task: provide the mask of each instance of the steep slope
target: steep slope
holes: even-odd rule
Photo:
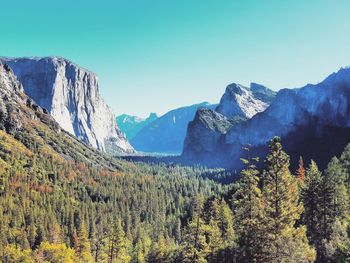
[[[69,133],[61,129],[60,126],[47,111],[38,105],[24,93],[21,83],[17,80],[9,66],[0,62],[0,129],[12,136],[17,140],[25,145],[29,149],[39,151],[51,159],[53,158],[63,162],[67,161],[84,162],[96,166],[112,169],[117,168],[110,159],[110,158],[86,144],[78,140]]]
[[[350,140],[350,68],[343,68],[336,73],[332,74],[319,84],[313,85],[309,84],[299,89],[284,89],[279,91],[276,98],[270,106],[263,112],[246,121],[232,126],[225,135],[220,150],[210,153],[217,159],[221,161],[215,164],[236,169],[240,168],[239,158],[245,156],[242,147],[246,145],[251,145],[252,149],[249,155],[263,156],[267,149],[265,145],[273,136],[280,136],[287,152],[291,154],[292,162],[294,165],[301,154],[305,160],[314,159],[323,168],[332,156],[339,154]],[[206,163],[206,159],[193,159]]]
[[[132,140],[141,129],[158,118],[158,116],[154,113],[150,113],[150,115],[146,118],[145,119],[137,117],[138,116],[133,116],[125,114],[120,115],[116,117],[117,124],[121,132],[125,134],[125,136],[128,140]]]
[[[109,151],[115,153],[132,153],[133,149],[117,127],[113,113],[100,96],[97,76],[93,73],[84,69],[65,59],[57,57],[47,57],[43,58],[2,58],[2,60],[12,68],[16,76],[23,85],[25,93],[50,113],[63,129],[74,135],[83,141],[87,142],[95,148],[104,151]],[[110,148],[106,148],[107,144]]]
[[[212,105],[206,102],[197,104],[172,110],[165,114],[146,126],[130,141],[133,146],[138,151],[176,154],[181,152],[186,134],[188,123],[193,119],[198,108],[213,108],[217,105]]]
[[[176,233],[175,229],[184,229],[191,215],[190,207],[194,196],[217,196],[229,188],[206,179],[201,179],[202,173],[206,176],[225,173],[216,171],[158,164],[154,166],[140,163],[131,163],[118,158],[110,158],[61,129],[54,119],[23,92],[23,88],[9,67],[0,63],[0,249],[0,262],[105,262],[109,249],[106,245],[101,251],[100,246],[107,237],[115,234],[114,222],[122,220],[121,225],[126,226],[128,248],[126,254],[130,258],[139,252],[140,228],[144,233],[149,247],[158,244],[158,237],[167,234],[167,238],[174,244],[183,240],[182,230]],[[75,245],[84,238],[84,252]],[[102,256],[94,257],[103,251]]]
[[[222,157],[212,153],[224,152],[226,148],[225,141],[225,134],[229,131],[231,127],[252,117],[258,113],[264,111],[276,96],[275,92],[259,84],[252,83],[249,88],[234,83],[227,86],[224,94],[215,110],[198,110],[193,121],[191,121],[188,127],[182,155],[185,162],[201,162],[207,165],[222,165]]]
[[[206,160],[206,165],[214,165],[220,161],[210,154],[214,152],[219,152],[224,139],[224,135],[227,131],[234,123],[244,119],[237,118],[236,121],[229,119],[225,116],[215,111],[210,109],[202,108],[203,109],[198,109],[193,120],[189,123],[186,136],[184,143],[184,147],[186,150],[183,154],[188,162],[190,161],[189,156],[192,156],[194,152],[197,159]],[[190,151],[188,150],[190,146]]]
[[[248,118],[252,117],[259,112],[261,112],[266,109],[269,104],[263,100],[266,99],[262,96],[256,97],[254,91],[258,90],[256,84],[251,86],[255,87],[254,89],[248,88],[243,86],[239,84],[234,83],[229,85],[228,85],[224,94],[221,99],[219,104],[215,110],[228,118],[239,117]]]

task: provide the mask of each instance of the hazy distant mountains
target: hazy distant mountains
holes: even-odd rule
[[[222,113],[199,110],[189,126],[182,156],[188,163],[201,163],[212,166],[223,166],[238,170],[242,167],[239,159],[247,154],[242,148],[247,145],[251,146],[250,156],[263,156],[267,150],[267,142],[274,136],[280,136],[285,149],[291,156],[294,165],[301,154],[305,160],[314,159],[323,168],[332,156],[340,154],[346,144],[350,142],[350,68],[344,68],[332,74],[319,84],[314,85],[310,84],[298,89],[283,89],[278,92],[276,97],[269,106],[265,109],[254,102],[253,98],[247,100],[242,98],[245,91],[239,91],[242,86],[237,85],[230,91],[226,90],[224,97],[232,98],[231,102],[226,104],[227,108],[223,111],[221,105],[217,109]],[[240,119],[230,120],[232,110],[241,114]],[[253,94],[253,85],[249,89]],[[266,105],[271,103],[265,100]],[[234,95],[229,97],[228,93]]]
[[[180,154],[183,148],[183,144],[186,134],[188,124],[193,118],[198,108],[207,108],[212,109],[217,106],[206,102],[201,103],[179,108],[172,110],[157,118],[152,115],[146,120],[142,120],[126,115],[121,115],[117,117],[118,124],[125,133],[128,138],[131,134],[130,142],[136,150],[142,152],[157,153],[176,154]],[[134,135],[132,133],[141,126],[145,124],[145,122],[149,122]],[[150,121],[150,117],[154,119]]]
[[[140,117],[124,114],[120,115],[116,117],[117,124],[119,128],[124,134],[128,140],[130,140],[134,138],[137,133],[150,123],[157,119],[159,117],[154,113],[150,113],[150,115],[146,118],[138,118]]]
[[[310,84],[298,89],[283,89],[277,93],[261,85],[253,83],[248,87],[238,84],[229,84],[218,105],[202,103],[175,109],[159,117],[154,114],[145,119],[126,115],[118,116],[117,121],[111,110],[99,95],[97,75],[63,58],[55,57],[44,58],[2,58],[4,86],[11,82],[10,88],[16,86],[17,81],[9,78],[17,78],[24,91],[32,100],[26,102],[28,107],[38,109],[40,114],[48,112],[61,127],[81,140],[100,150],[115,154],[131,155],[135,153],[134,147],[138,152],[176,154],[182,153],[180,160],[188,164],[200,163],[210,166],[220,166],[237,170],[241,168],[240,158],[245,156],[246,152],[241,149],[248,144],[251,148],[250,155],[263,157],[266,152],[268,141],[274,136],[280,136],[286,150],[291,156],[293,165],[301,154],[306,161],[312,158],[323,168],[331,156],[339,154],[350,140],[350,68],[344,68],[333,74],[317,85]],[[20,121],[3,120],[3,129],[16,130],[22,125]],[[130,139],[130,145],[124,134]],[[4,94],[4,104],[7,98]]]

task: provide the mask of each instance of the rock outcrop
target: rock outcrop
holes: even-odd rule
[[[212,165],[226,166],[235,169],[241,169],[240,157],[245,157],[246,152],[241,149],[248,144],[251,148],[250,155],[262,157],[266,154],[268,141],[275,136],[280,136],[285,149],[291,156],[292,165],[295,165],[300,155],[306,160],[314,159],[323,169],[332,156],[340,154],[350,139],[350,68],[343,68],[328,77],[320,83],[315,85],[310,84],[298,89],[283,89],[279,91],[276,97],[269,107],[261,113],[257,114],[250,119],[231,126],[223,136],[221,147],[211,153],[212,158],[220,161]],[[196,158],[198,155],[193,154],[192,160],[205,163],[208,161],[203,158]],[[184,148],[184,153],[193,147],[190,145]]]
[[[63,58],[55,57],[47,57],[43,58],[1,58],[14,72],[18,79],[22,84],[26,94],[42,107],[46,109],[63,129],[100,150],[120,154],[129,154],[135,152],[118,128],[115,122],[115,116],[100,96],[97,76],[93,73],[80,67],[73,63]]]
[[[275,92],[259,84],[252,83],[249,88],[234,83],[227,86],[225,92],[220,101],[219,105],[213,110],[198,110],[193,121],[189,124],[183,150],[182,156],[185,162],[199,162],[211,166],[226,166],[226,160],[224,161],[221,155],[216,153],[225,152],[227,147],[225,143],[226,137],[226,133],[234,126],[251,118],[260,112],[264,111],[275,97]]]
[[[241,85],[233,83],[233,84],[228,85],[224,94],[221,99],[219,104],[216,109],[217,112],[220,113],[228,118],[233,118],[237,117],[250,118],[256,114],[265,110],[269,104],[262,99],[262,96],[255,96],[255,89],[248,88]],[[261,94],[260,92],[257,94]]]
[[[205,102],[172,110],[161,116],[143,128],[130,142],[137,151],[157,153],[180,154],[182,150],[188,124],[194,117],[198,108],[207,108],[212,109],[216,107],[215,105]]]

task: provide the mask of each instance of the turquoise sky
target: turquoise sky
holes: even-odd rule
[[[92,1],[86,0],[0,0],[1,17],[0,36],[0,56],[41,56],[56,55],[65,57],[97,73],[100,79],[100,89],[103,97],[117,114],[124,113],[146,116],[150,111],[162,113],[174,108],[203,101],[218,102],[227,84],[234,82],[248,85],[252,81],[263,84],[276,90],[280,88],[301,86],[307,83],[319,82],[330,73],[343,66],[350,65],[350,1],[294,0],[289,1],[211,0],[150,0],[146,1],[136,0],[96,0]]]

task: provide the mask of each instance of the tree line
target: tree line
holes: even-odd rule
[[[350,145],[339,158],[334,157],[324,171],[320,171],[313,160],[305,166],[301,157],[297,171],[291,172],[289,166],[289,156],[283,150],[280,138],[276,137],[269,142],[269,150],[264,160],[253,157],[241,160],[245,166],[238,181],[232,184],[223,184],[200,176],[205,175],[226,174],[219,170],[210,170],[198,167],[181,167],[176,165],[148,164],[119,161],[120,171],[101,170],[83,163],[63,161],[38,151],[32,152],[6,134],[0,134],[0,205],[0,254],[2,262],[204,262],[350,262],[349,216],[350,206]],[[263,162],[263,169],[257,169],[259,162]]]

